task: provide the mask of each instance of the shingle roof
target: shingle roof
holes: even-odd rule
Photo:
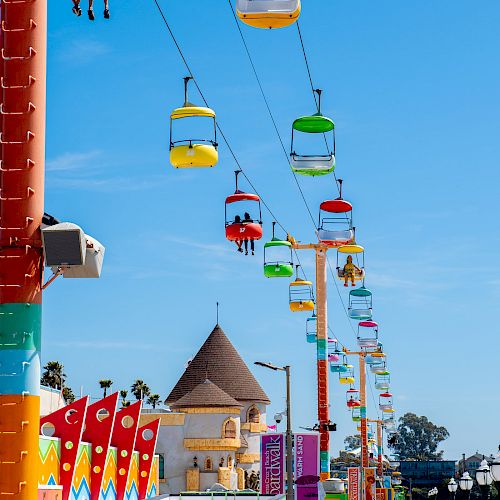
[[[208,378],[219,388],[237,401],[252,401],[270,403],[269,399],[254,377],[241,357],[218,324],[217,324],[209,336],[187,368],[165,401],[168,405],[174,403],[191,391],[198,385]]]
[[[241,406],[237,401],[209,380],[208,379],[199,384],[192,390],[171,405],[172,408],[203,407],[236,407]]]

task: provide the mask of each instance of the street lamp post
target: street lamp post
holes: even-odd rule
[[[286,458],[287,480],[287,490],[286,494],[287,500],[294,500],[293,477],[293,462],[292,439],[291,410],[291,395],[290,372],[290,366],[279,367],[272,364],[257,361],[253,364],[260,366],[276,371],[284,371],[286,375],[286,413],[287,417],[286,438]]]
[[[476,480],[480,488],[483,500],[488,500],[490,494],[490,490],[493,479],[490,473],[490,468],[486,460],[483,458],[479,468],[476,471]]]
[[[500,492],[500,447],[499,445],[499,450],[490,466],[490,473],[493,481],[498,492]]]
[[[467,494],[467,500],[471,499],[470,498],[470,493],[473,486],[473,480],[470,476],[468,471],[465,471],[462,476],[459,480],[459,486],[462,491]]]
[[[458,485],[454,478],[452,477],[449,481],[448,486],[448,490],[450,493],[452,497],[452,500],[455,500],[456,494],[458,487]]]

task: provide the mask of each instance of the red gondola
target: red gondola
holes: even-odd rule
[[[236,183],[236,188],[235,193],[227,197],[225,201],[225,229],[227,241],[242,241],[247,240],[252,241],[261,239],[263,233],[262,226],[262,218],[260,201],[260,197],[256,194],[243,192],[238,189],[238,176],[241,171],[235,171]],[[256,213],[255,204],[257,202],[258,210],[258,220],[253,218]],[[236,212],[241,211],[241,215]]]

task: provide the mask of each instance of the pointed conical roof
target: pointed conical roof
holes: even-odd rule
[[[199,384],[192,390],[171,405],[172,408],[203,407],[237,407],[242,406],[237,401],[209,380],[208,379]]]
[[[171,404],[176,402],[191,391],[198,385],[208,379],[219,388],[237,401],[252,401],[270,403],[269,399],[254,377],[241,357],[218,324],[217,324],[209,336],[187,368],[167,398],[166,403]]]

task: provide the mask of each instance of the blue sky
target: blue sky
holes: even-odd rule
[[[499,223],[495,207],[498,196],[498,155],[500,4],[492,0],[473,4],[462,0],[357,2],[322,0],[305,0],[300,21],[315,85],[323,89],[323,112],[334,119],[337,129],[337,175],[345,180],[344,196],[352,202],[359,243],[366,247],[367,284],[374,292],[374,313],[389,360],[398,415],[412,411],[448,428],[452,436],[442,445],[448,459],[477,451],[489,453],[497,447],[500,398],[496,386],[499,328],[495,319],[500,293],[498,266]],[[97,21],[74,17],[69,2],[49,2],[46,210],[61,219],[75,222],[106,245],[105,268],[101,280],[58,280],[45,291],[43,362],[56,359],[64,363],[71,387],[98,396],[98,379],[112,378],[116,390],[129,387],[135,378],[142,378],[164,398],[215,324],[215,301],[221,302],[220,323],[249,365],[257,359],[293,365],[293,425],[312,425],[316,420],[315,351],[305,343],[305,315],[288,312],[287,280],[265,280],[262,271],[262,241],[254,258],[242,256],[224,238],[224,198],[234,190],[234,163],[226,147],[221,145],[219,166],[208,170],[174,170],[168,163],[169,111],[183,103],[182,78],[187,73],[152,2],[110,2],[112,20],[103,21],[101,5],[96,1]],[[314,241],[314,231],[270,121],[226,0],[162,0],[161,4],[203,90],[241,164],[282,224],[299,240]],[[288,146],[292,120],[315,111],[296,29],[260,30],[242,27],[283,139]],[[330,391],[333,416],[340,430],[332,436],[332,450],[341,449],[344,436],[356,431],[343,402],[345,389],[332,378]],[[355,347],[355,338],[330,278],[329,291],[329,323],[342,343]],[[320,201],[337,196],[332,175],[299,180],[315,218]],[[283,408],[284,381],[275,373],[253,370],[272,400],[270,415]],[[300,255],[307,275],[314,276],[313,255]],[[272,217],[264,212],[265,237],[270,238]],[[202,103],[193,89],[190,100]]]

